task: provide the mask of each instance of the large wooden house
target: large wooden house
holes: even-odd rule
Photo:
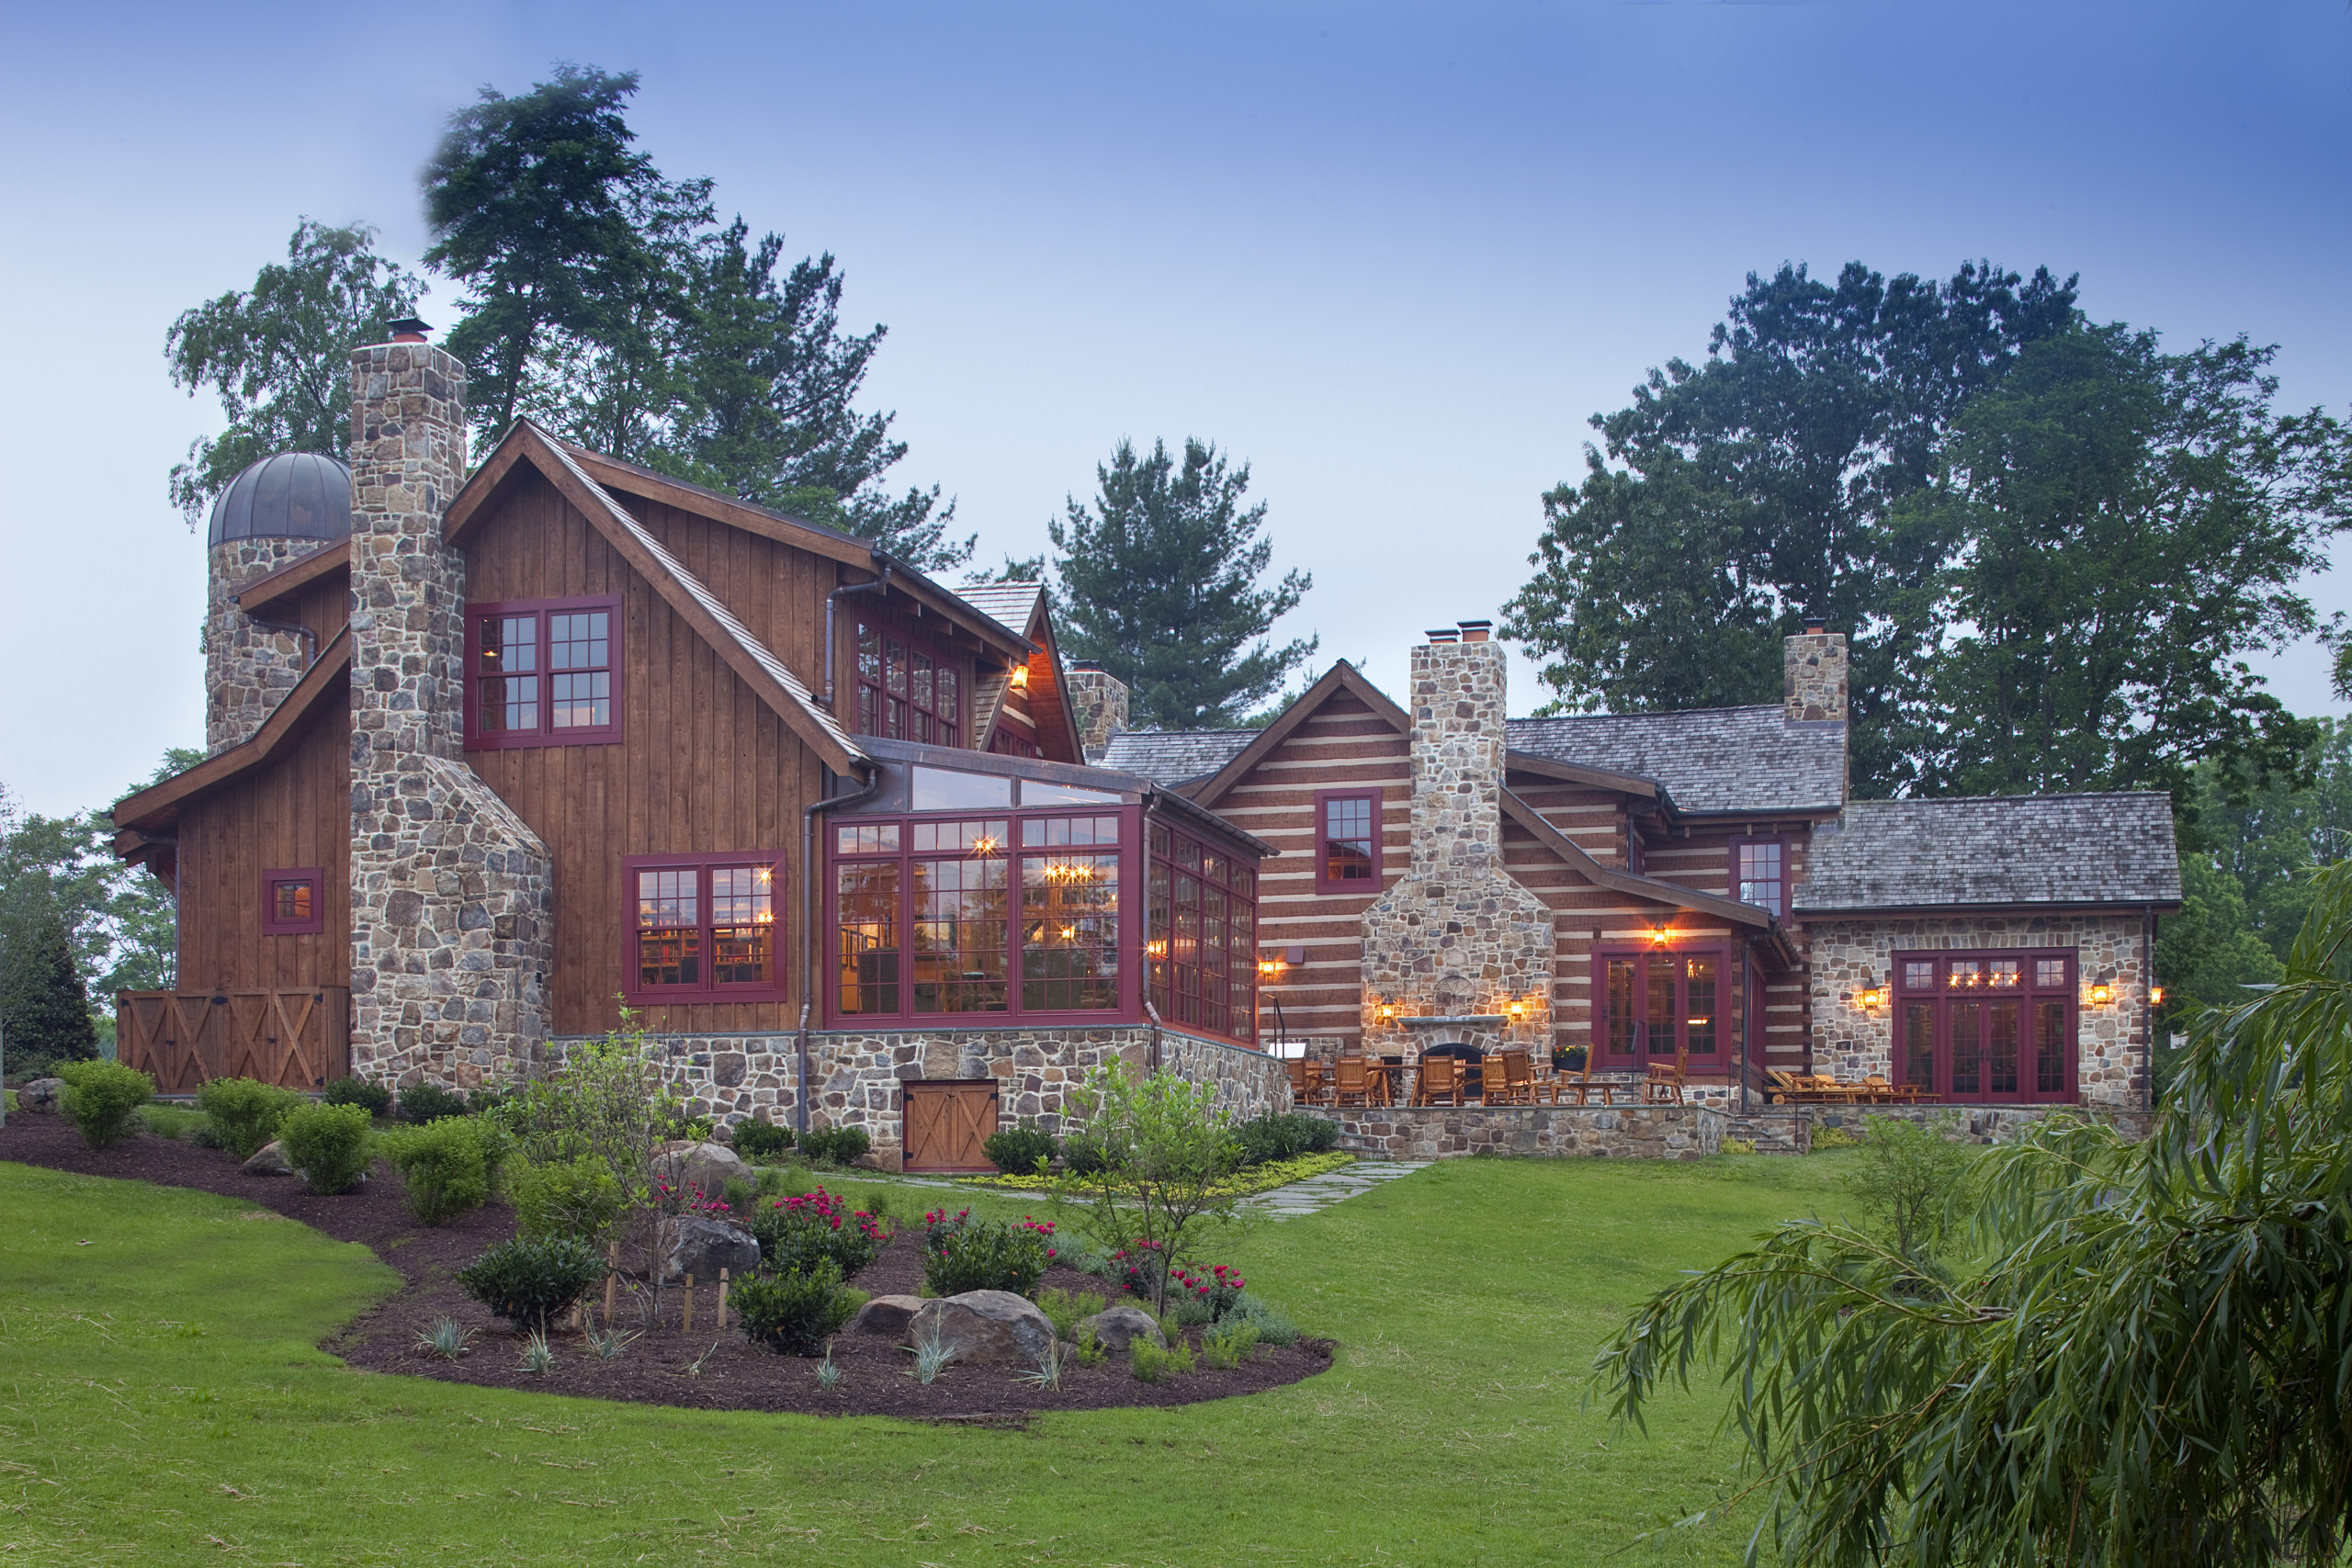
[[[523,422],[469,467],[459,366],[414,333],[356,355],[352,464],[276,457],[237,481],[212,517],[207,760],[117,806],[118,852],[172,884],[180,906],[179,988],[120,998],[121,1049],[175,1092],[223,1073],[309,1086],[343,1075],[467,1085],[526,1073],[631,1014],[663,1047],[673,1077],[717,1115],[865,1127],[885,1156],[953,1168],[1002,1117],[1057,1117],[1067,1085],[1112,1055],[1210,1080],[1244,1114],[1288,1102],[1270,1034],[1316,1052],[1455,1043],[1591,1046],[1598,1067],[1630,1073],[1679,1050],[1717,1101],[1756,1098],[1766,1067],[1883,1068],[1958,1099],[2011,1104],[2144,1102],[2148,939],[2178,887],[2162,796],[1927,804],[1846,801],[1843,638],[1818,629],[1790,641],[1786,705],[1712,714],[1507,721],[1501,651],[1474,622],[1417,648],[1405,706],[1340,663],[1266,730],[1194,736],[1125,732],[1124,689],[1058,653],[1049,597],[1035,584],[947,588],[859,540],[570,446]]]

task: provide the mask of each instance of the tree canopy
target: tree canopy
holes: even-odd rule
[[[1234,726],[1312,656],[1320,641],[1313,636],[1275,646],[1268,635],[1275,619],[1295,608],[1313,583],[1310,574],[1293,570],[1269,587],[1261,584],[1272,562],[1272,539],[1261,537],[1267,505],[1242,506],[1250,476],[1247,463],[1235,468],[1211,445],[1187,437],[1181,461],[1157,441],[1147,457],[1123,438],[1106,465],[1097,465],[1098,492],[1091,504],[1069,498],[1064,517],[1048,523],[1062,614],[1061,648],[1072,657],[1095,660],[1131,689],[1131,715],[1138,727],[1176,730]]]
[[[2352,1520],[2352,862],[2325,869],[2276,988],[2198,1017],[2175,1091],[2144,1144],[2076,1118],[2052,1118],[1982,1157],[1973,1254],[1927,1257],[1838,1222],[1789,1221],[1730,1260],[1655,1296],[1608,1343],[1596,1364],[1621,1416],[1636,1422],[1661,1388],[1711,1367],[1735,1393],[1730,1416],[1769,1514],[1760,1535],[1786,1562],[1849,1565],[2335,1562]]]
[[[244,467],[277,453],[301,450],[348,459],[351,349],[386,337],[386,323],[414,312],[422,286],[414,275],[374,254],[375,231],[364,224],[334,229],[303,217],[288,241],[287,262],[263,265],[249,290],[232,290],[179,314],[166,333],[165,354],[172,381],[190,393],[209,388],[218,397],[228,426],[216,437],[199,437],[170,475],[170,496],[194,528],[212,501]]]

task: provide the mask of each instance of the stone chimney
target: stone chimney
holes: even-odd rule
[[[548,856],[537,838],[463,761],[465,558],[441,542],[442,516],[467,473],[463,368],[451,355],[424,342],[422,322],[401,322],[396,341],[354,351],[352,428],[351,1057],[355,1073],[405,1087],[424,1080],[458,1088],[525,1074],[538,1061],[548,1033],[547,987],[552,932]]]
[[[1549,1046],[1555,939],[1550,907],[1504,870],[1500,800],[1505,763],[1506,655],[1483,621],[1438,631],[1411,655],[1411,848],[1408,870],[1363,916],[1363,1033],[1367,1051],[1408,1055],[1429,1044],[1460,1041],[1490,1049],[1508,1043],[1537,1051]],[[1433,1018],[1478,1021],[1417,1023]]]
[[[1784,716],[1788,722],[1845,722],[1848,716],[1848,649],[1846,635],[1827,632],[1824,621],[1808,617],[1804,633],[1784,638]]]
[[[1100,761],[1112,738],[1128,728],[1130,689],[1092,660],[1071,660],[1064,671],[1070,704],[1080,728],[1083,759],[1090,763]]]

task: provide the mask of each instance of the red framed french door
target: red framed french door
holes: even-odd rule
[[[1892,955],[1894,998],[1894,1071],[1899,1082],[1922,1088],[1947,1100],[1987,1103],[2071,1103],[2077,1096],[2077,981],[2075,953],[2071,950],[2012,951],[1898,953]]]
[[[1679,1047],[1687,1050],[1693,1066],[1718,1066],[1736,1050],[1729,1018],[1735,980],[1726,952],[1719,948],[1606,951],[1594,956],[1593,1065],[1600,1069],[1639,1070],[1652,1060],[1671,1061]]]

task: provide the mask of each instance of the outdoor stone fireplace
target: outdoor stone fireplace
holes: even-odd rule
[[[1512,1046],[1540,1053],[1549,1042],[1555,941],[1552,910],[1504,869],[1500,799],[1505,766],[1506,658],[1502,645],[1487,639],[1484,623],[1469,623],[1458,641],[1442,633],[1411,653],[1411,850],[1408,869],[1363,916],[1362,1035],[1367,1054],[1413,1055],[1429,1045],[1459,1041],[1485,1052]]]

